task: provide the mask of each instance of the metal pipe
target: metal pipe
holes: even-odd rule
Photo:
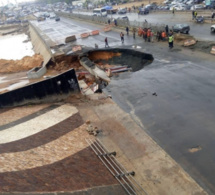
[[[105,156],[103,156],[106,161],[111,167],[113,170],[114,168],[114,170],[118,175],[119,173],[118,172],[108,160]],[[130,189],[134,194],[136,194],[131,187],[127,182],[126,180],[125,182],[125,179],[121,177],[121,178],[124,182]],[[93,143],[92,140],[88,139],[92,142],[92,145],[101,153],[102,153],[97,147],[94,143],[96,142]],[[114,176],[117,178],[115,175]]]
[[[108,157],[112,162],[119,170],[120,172],[124,174],[124,173],[119,166],[120,165],[117,165],[108,155]],[[136,193],[132,188],[123,177],[121,177],[122,179],[128,186],[133,193],[136,194]],[[107,152],[101,147],[101,143],[100,145],[97,140],[95,140],[97,144],[103,152]],[[131,182],[127,176],[125,176],[129,181],[130,182]],[[117,175],[121,175],[117,172],[116,171]],[[113,167],[110,163],[109,164]]]
[[[141,187],[143,186],[139,186],[141,185],[136,181],[137,180],[133,177],[130,178],[133,179],[137,186],[147,195],[149,194]],[[112,156],[113,159],[124,169],[126,173],[128,172],[126,168],[122,165],[121,164],[115,157],[116,156]],[[103,145],[97,138],[96,140],[99,144],[103,146],[104,150],[107,152],[107,150]]]
[[[103,160],[98,154],[92,146],[92,143],[89,143],[87,139],[85,139],[88,144],[94,152],[99,158],[106,167],[117,180],[129,195],[132,195],[130,193],[119,179],[115,177],[114,173],[112,171]],[[89,138],[90,142],[93,142],[90,140]]]

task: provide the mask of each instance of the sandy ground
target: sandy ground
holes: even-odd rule
[[[41,66],[42,60],[43,62],[43,57],[40,55],[36,54],[32,57],[27,56],[19,60],[8,60],[0,59],[0,73],[13,73],[17,72],[26,71],[31,69],[35,67]]]

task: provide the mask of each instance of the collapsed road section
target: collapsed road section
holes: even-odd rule
[[[59,72],[57,76],[52,76],[49,78],[45,77],[46,79],[12,91],[4,93],[0,95],[0,107],[14,106],[32,103],[53,102],[61,100],[66,98],[70,92],[74,93],[79,93],[81,87],[79,87],[78,80],[84,80],[88,87],[92,87],[97,85],[97,91],[101,90],[111,81],[110,78],[112,74],[115,74],[114,70],[118,72],[131,71],[136,71],[151,63],[153,59],[152,55],[133,50],[116,48],[114,49],[89,50],[87,51],[74,53],[67,56],[62,56],[57,58],[55,63],[48,64],[48,70],[50,71],[53,69],[59,68],[58,60],[62,63],[63,69],[63,73],[59,74]],[[85,76],[89,74],[91,78],[89,81],[89,76]],[[71,70],[67,70],[71,68]]]

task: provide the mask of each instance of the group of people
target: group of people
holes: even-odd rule
[[[153,42],[154,32],[149,28],[143,28],[145,29],[139,28],[138,31],[138,35],[142,37],[144,37],[142,38],[146,41],[145,42],[149,41],[147,42]]]
[[[157,41],[163,41],[168,40],[169,46],[169,48],[173,48],[174,37],[173,36],[173,32],[171,29],[169,32],[169,28],[167,24],[164,31],[157,31],[155,35],[154,32],[152,29],[148,28],[143,28],[145,29],[139,28],[138,31],[138,35],[144,39],[146,43],[147,42],[154,42],[154,36],[156,36]],[[122,31],[120,34],[120,38],[123,45],[124,42],[124,34]],[[133,28],[133,37],[135,40],[136,36],[136,28]],[[105,41],[105,47],[109,47],[108,40],[106,36]],[[129,35],[129,27],[127,26],[125,30],[126,30],[126,34]]]

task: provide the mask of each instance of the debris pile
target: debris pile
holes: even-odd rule
[[[25,57],[20,60],[10,60],[0,59],[0,73],[14,73],[18,72],[27,71],[35,67],[41,66],[41,65],[43,61],[43,57],[41,55],[37,54],[36,53],[33,57],[27,56]]]

